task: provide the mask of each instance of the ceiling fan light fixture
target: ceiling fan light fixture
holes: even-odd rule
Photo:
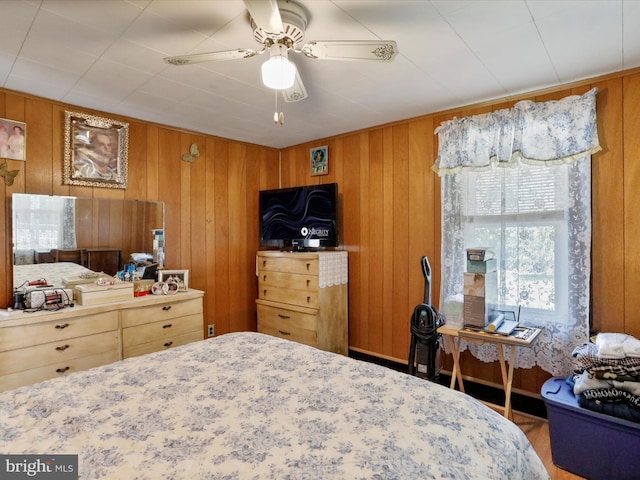
[[[271,56],[262,66],[262,80],[265,86],[278,90],[285,90],[293,86],[297,71],[295,64],[289,61],[287,57],[287,49],[282,45],[273,45],[271,48]]]

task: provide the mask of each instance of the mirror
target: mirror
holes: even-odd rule
[[[75,250],[82,250],[83,258],[74,263],[81,263],[92,270],[113,274],[131,260],[131,253],[148,253],[153,260],[163,263],[165,218],[165,202],[52,196],[28,194],[12,194],[12,231],[14,264],[47,263],[55,262],[54,251],[59,248],[70,254]]]

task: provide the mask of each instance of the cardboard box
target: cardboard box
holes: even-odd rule
[[[580,407],[572,390],[566,383],[564,378],[551,378],[543,385],[541,393],[547,409],[553,463],[563,469],[585,478],[626,480],[637,479],[640,471],[640,456],[637,449],[640,444],[640,424]]]
[[[467,266],[466,271],[470,273],[479,273],[483,274],[496,271],[497,269],[497,259],[493,258],[485,261],[477,260],[467,260]]]
[[[76,294],[78,305],[98,305],[116,302],[129,300],[133,299],[133,282],[122,282],[111,285],[86,284],[76,286]]]
[[[77,301],[78,294],[76,288],[79,285],[94,284],[98,278],[106,278],[110,280],[115,280],[112,276],[100,272],[95,275],[88,278],[84,278],[79,276],[66,277],[62,277],[61,281],[64,287],[71,289],[73,292],[73,298]]]
[[[63,285],[70,288],[78,285],[95,283],[99,278],[105,278],[113,280],[113,277],[101,272],[89,277],[78,276],[62,277],[61,280]]]
[[[484,328],[488,323],[497,304],[497,272],[490,272],[486,274],[474,273],[464,273],[464,289],[463,324],[465,327],[478,328]]]
[[[494,302],[493,299],[497,297],[497,272],[493,271],[485,274],[479,273],[472,273],[464,272],[464,295],[467,296],[488,297],[490,301]]]
[[[154,280],[150,280],[137,280],[133,282],[134,286],[134,296],[141,296],[149,294],[155,282]]]
[[[486,247],[476,247],[474,248],[467,248],[466,250],[467,256],[467,260],[474,261],[485,261],[494,257],[494,254],[492,250]]]
[[[466,295],[464,296],[463,315],[463,324],[465,327],[478,328],[482,328],[486,327],[488,315],[484,297],[470,296]]]

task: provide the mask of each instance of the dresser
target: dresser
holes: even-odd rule
[[[161,350],[203,339],[203,291],[191,290],[173,295],[148,295],[117,303],[91,306],[77,306],[56,311],[31,313],[21,311],[3,312],[0,316],[0,392],[74,372],[112,363],[121,359]]]
[[[343,251],[303,253],[293,253],[274,251],[259,251],[256,258],[256,271],[258,278],[257,323],[259,332],[287,339],[344,355],[348,355],[348,253]]]
[[[173,301],[127,309],[121,312],[122,332],[123,358],[128,358],[184,344],[203,339],[203,307],[201,298],[183,299],[176,295],[171,297]]]

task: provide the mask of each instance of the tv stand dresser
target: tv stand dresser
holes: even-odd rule
[[[3,311],[0,315],[0,392],[50,379],[58,376],[107,364],[126,358],[161,350],[203,339],[203,291],[191,289],[173,295],[148,295],[124,301],[92,306],[66,307],[56,311],[45,311],[30,313],[22,311]]]
[[[336,353],[348,355],[348,255],[346,251],[298,252],[294,253],[275,251],[258,251],[257,256],[256,272],[258,276],[257,323],[259,332],[302,343]]]

